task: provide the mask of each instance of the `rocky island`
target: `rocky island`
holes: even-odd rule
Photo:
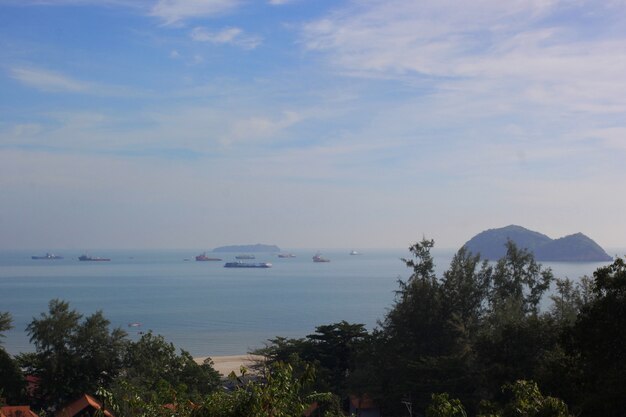
[[[483,259],[496,260],[504,256],[506,251],[506,244],[508,240],[513,241],[518,247],[525,248],[534,253],[535,259],[539,261],[554,262],[597,262],[612,261],[612,257],[607,254],[597,243],[582,233],[577,233],[556,239],[552,239],[544,234],[515,225],[505,226],[507,227],[486,230],[478,234],[465,243],[464,247],[473,253],[479,253]]]

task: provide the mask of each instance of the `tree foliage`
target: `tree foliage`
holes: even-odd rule
[[[582,411],[588,415],[622,416],[626,407],[626,339],[626,265],[623,258],[617,258],[612,264],[594,271],[594,282],[592,288],[594,298],[582,307],[570,334],[570,353],[579,358],[578,366],[581,372],[579,383],[582,389],[578,397],[582,400],[580,406]]]
[[[42,313],[39,318],[34,318],[27,328],[31,343],[35,345],[36,353],[21,355],[19,359],[29,374],[37,376],[40,380],[35,393],[36,401],[40,406],[56,406],[87,392],[93,392],[101,385],[108,384],[120,373],[126,333],[119,329],[109,330],[109,323],[99,311],[85,318],[75,310],[70,309],[69,304],[58,299],[50,300],[48,313]]]
[[[33,405],[52,409],[85,393],[93,393],[100,388],[111,389],[118,392],[132,386],[134,392],[146,398],[165,397],[169,395],[194,399],[211,392],[219,385],[219,375],[213,368],[210,360],[200,365],[196,364],[190,354],[184,351],[179,354],[171,343],[167,343],[162,337],[147,333],[136,342],[130,342],[125,332],[119,328],[111,330],[109,321],[98,311],[86,317],[71,308],[67,302],[56,299],[50,301],[48,311],[33,319],[26,329],[36,349],[35,353],[21,354],[18,361],[26,372],[39,378]]]
[[[5,349],[0,345],[0,401],[3,399],[9,403],[15,403],[23,400],[25,385],[23,375],[20,368],[17,363]],[[5,336],[1,333],[12,328],[12,318],[9,312],[2,312],[0,315],[0,337]],[[3,340],[0,338],[0,343]]]
[[[118,379],[118,390],[124,390],[124,384],[137,387],[138,394],[146,398],[157,397],[164,392],[175,390],[177,395],[189,399],[197,399],[215,390],[219,383],[219,374],[213,369],[211,360],[207,359],[203,364],[198,365],[190,354],[182,349],[178,355],[174,345],[168,342],[160,335],[155,335],[151,332],[146,332],[138,341],[128,343],[124,353],[123,362],[124,373]],[[120,385],[121,380],[125,383]]]
[[[329,393],[310,393],[306,388],[313,379],[312,366],[301,377],[295,377],[291,366],[277,361],[269,367],[263,369],[260,375],[250,378],[244,369],[241,377],[231,376],[234,387],[230,390],[216,390],[195,402],[173,395],[147,399],[138,394],[132,385],[127,385],[125,390],[116,395],[111,395],[112,400],[121,416],[146,417],[164,416],[175,417],[293,417],[302,416],[304,411],[314,403],[318,406],[319,415],[327,417],[342,417],[337,397]]]
[[[302,339],[288,339],[279,337],[269,340],[269,344],[264,348],[256,350],[254,354],[263,355],[269,364],[280,362],[288,363],[293,368],[296,375],[303,375],[306,369],[311,365],[315,367],[317,377],[315,383],[311,386],[315,389],[330,391],[343,395],[347,394],[347,378],[354,370],[357,365],[356,360],[356,355],[368,341],[368,334],[363,324],[355,324],[342,321],[337,323],[317,326],[315,332]]]

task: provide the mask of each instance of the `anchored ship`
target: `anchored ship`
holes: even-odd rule
[[[313,261],[318,263],[323,262],[330,262],[330,260],[326,258],[322,257],[320,253],[318,253],[312,257]]]
[[[220,261],[223,259],[217,258],[208,257],[205,252],[195,257],[195,260],[198,261]]]
[[[93,257],[85,255],[81,255],[78,259],[81,261],[109,261],[112,259],[108,258],[98,257]]]
[[[229,262],[225,263],[224,267],[227,268],[271,268],[273,264],[264,262],[265,263],[252,263],[237,261],[233,262]]]
[[[34,260],[50,260],[63,259],[63,256],[61,256],[55,255],[51,253],[47,253],[43,256],[32,256],[30,257]]]

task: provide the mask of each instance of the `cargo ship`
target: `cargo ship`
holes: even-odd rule
[[[34,260],[52,260],[63,259],[63,256],[61,256],[55,255],[51,253],[47,253],[43,256],[32,256],[30,257]]]
[[[233,262],[229,262],[225,263],[224,267],[227,268],[271,268],[273,264],[269,263],[252,263],[237,261]]]
[[[330,262],[330,260],[321,256],[321,254],[317,253],[317,254],[312,257],[314,258],[312,258],[314,262],[319,263]]]
[[[206,254],[207,253],[203,253],[195,257],[195,260],[198,261],[220,261],[223,259],[217,258],[208,257]]]
[[[85,255],[81,255],[78,259],[80,260],[78,261],[111,261],[111,259],[109,258],[97,257],[93,257]]]

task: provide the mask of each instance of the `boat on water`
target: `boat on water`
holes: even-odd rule
[[[352,250],[350,253],[350,255],[360,255],[360,253],[355,250]]]
[[[296,255],[289,253],[279,253],[277,256],[280,258],[295,258],[296,256]]]
[[[317,263],[330,262],[330,259],[322,257],[320,253],[318,253],[312,257],[313,261]]]
[[[206,252],[196,256],[195,259],[197,261],[220,261],[223,259],[219,258],[207,257]]]
[[[93,257],[85,255],[81,255],[78,259],[80,260],[78,261],[111,261],[111,259],[109,258],[97,257]]]
[[[128,327],[140,327],[143,325],[139,322],[131,322],[133,323],[128,323]]]
[[[255,259],[255,256],[250,254],[241,254],[243,255],[238,255],[234,257],[237,259],[244,260],[248,260]]]
[[[51,253],[47,253],[43,256],[32,256],[30,257],[34,260],[52,260],[63,259],[63,256],[56,255]]]
[[[252,263],[246,262],[236,261],[234,262],[229,262],[225,263],[224,267],[227,268],[271,268],[273,264],[264,262],[260,263]]]

